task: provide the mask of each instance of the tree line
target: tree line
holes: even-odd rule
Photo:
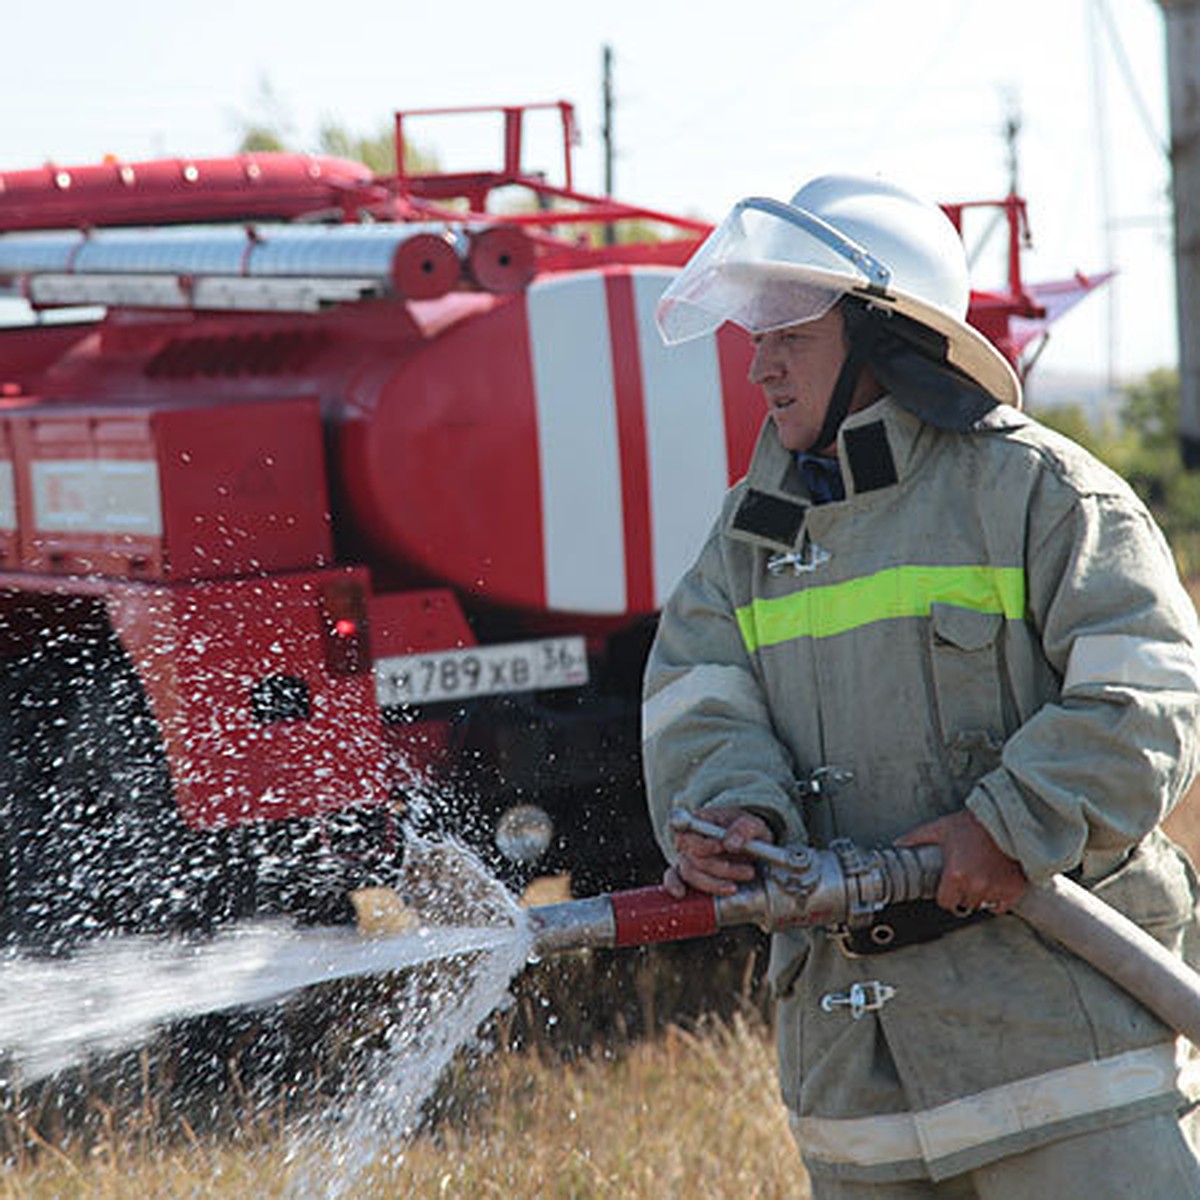
[[[1070,404],[1037,413],[1039,420],[1078,441],[1128,481],[1151,510],[1173,548],[1181,573],[1189,580],[1200,580],[1200,472],[1190,472],[1184,465],[1177,432],[1180,403],[1180,381],[1177,369],[1160,368],[1124,387],[1116,415],[1095,419],[1080,404]]]

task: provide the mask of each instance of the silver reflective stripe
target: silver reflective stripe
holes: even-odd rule
[[[1176,1076],[1176,1043],[1166,1042],[1093,1062],[1078,1064],[996,1087],[928,1110],[854,1119],[839,1120],[793,1116],[792,1129],[804,1155],[828,1162],[872,1166],[920,1160],[934,1162],[969,1149],[1029,1131],[1129,1105],[1174,1092]]]
[[[1179,690],[1194,691],[1200,688],[1200,672],[1194,647],[1185,643],[1170,643],[1151,638],[1114,634],[1085,636],[1076,640],[1070,653],[1063,687],[1064,693],[1081,686],[1096,685],[1126,686],[1158,690]]]
[[[0,461],[0,529],[15,530],[17,526],[14,477],[12,461]]]
[[[745,720],[765,723],[769,720],[764,700],[748,672],[738,667],[704,663],[689,670],[645,701],[642,711],[642,739],[646,742],[688,712],[707,702],[715,700],[721,707],[734,709]]]
[[[872,1166],[910,1162],[922,1159],[921,1149],[913,1119],[908,1113],[865,1118],[834,1120],[799,1116],[791,1111],[788,1122],[803,1156],[828,1162]]]

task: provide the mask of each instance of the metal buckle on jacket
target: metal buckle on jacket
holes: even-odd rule
[[[831,559],[832,553],[806,538],[799,550],[794,552],[777,554],[768,559],[767,569],[770,574],[778,576],[784,574],[790,567],[792,574],[801,575],[815,571]]]
[[[821,998],[820,1005],[823,1012],[831,1013],[837,1008],[848,1008],[851,1018],[858,1021],[865,1013],[879,1010],[896,995],[896,990],[893,986],[874,980],[852,984],[847,993],[827,993]]]
[[[852,782],[854,778],[853,771],[830,765],[824,765],[812,770],[796,782],[797,791],[802,796],[828,796],[834,794],[842,785]]]

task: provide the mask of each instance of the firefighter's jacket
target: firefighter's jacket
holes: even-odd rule
[[[748,476],[731,490],[716,529],[666,606],[647,672],[643,727],[651,811],[665,854],[675,857],[665,819],[671,807],[742,806],[768,818],[780,841],[825,845],[837,836],[871,848],[965,805],[1034,883],[1066,871],[1176,949],[1191,929],[1194,904],[1191,864],[1156,828],[1192,780],[1197,751],[1198,692],[1195,615],[1158,528],[1126,484],[1082,450],[1012,409],[998,407],[963,431],[935,428],[887,397],[847,420],[838,441],[847,499],[811,508],[792,460],[767,422]],[[1115,985],[1011,915],[982,919],[934,940],[867,957],[849,957],[824,930],[776,935],[771,942],[782,1092],[809,1170],[865,1180],[941,1179],[1051,1139],[1177,1107],[1173,1035]],[[868,1009],[855,1019],[847,1003],[852,985],[876,982],[896,990],[861,990]]]

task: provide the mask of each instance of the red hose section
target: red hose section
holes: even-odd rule
[[[394,254],[392,269],[393,284],[398,294],[405,299],[422,300],[441,297],[456,287],[460,277],[461,265],[457,254],[448,240],[435,234],[415,234],[401,243]]]
[[[613,893],[611,898],[616,930],[615,946],[630,946],[708,936],[718,930],[715,897],[698,892],[690,892],[682,899],[675,899],[660,886]]]
[[[107,226],[260,219],[289,219],[307,213],[339,207],[345,199],[358,208],[390,198],[363,164],[336,157],[272,152],[203,159],[162,159],[130,163],[116,162],[72,166],[48,165],[39,168],[0,172],[0,231],[66,228],[80,225]]]
[[[468,273],[477,286],[483,290],[499,294],[512,294],[523,290],[533,278],[536,270],[534,243],[524,230],[511,226],[494,226],[485,230],[471,234],[467,258]]]

